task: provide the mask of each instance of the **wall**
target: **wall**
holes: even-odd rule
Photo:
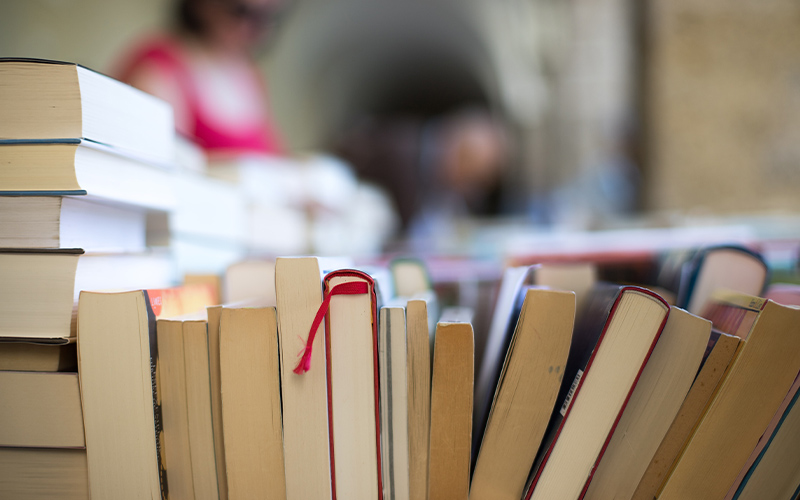
[[[76,62],[102,72],[111,72],[116,57],[139,36],[162,25],[171,2],[167,0],[138,0],[132,1],[106,0],[4,0],[0,4],[0,55],[6,57],[35,57]]]
[[[646,56],[648,136],[647,148],[649,163],[646,198],[647,207],[652,210],[687,210],[729,213],[800,209],[800,36],[800,4],[795,0],[705,0],[701,2],[686,0],[652,0],[647,18],[649,47]]]

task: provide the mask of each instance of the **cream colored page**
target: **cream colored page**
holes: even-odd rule
[[[210,381],[207,325],[206,321],[186,321],[184,325],[184,357],[186,373],[186,384],[188,416],[192,470],[194,484],[195,500],[219,500],[219,489],[217,475],[214,443]]]
[[[532,289],[527,292],[494,399],[471,482],[470,500],[519,500],[556,401],[568,355],[571,342],[575,311],[575,293]]]
[[[220,357],[223,426],[227,469],[228,491],[230,499],[243,499],[282,500],[286,498],[285,489],[284,458],[281,434],[281,425],[275,312],[273,308],[252,308],[232,309],[224,308],[221,316]]]
[[[391,399],[392,403],[391,408],[392,415],[391,432],[394,446],[393,469],[394,486],[392,499],[397,500],[409,500],[409,463],[408,400],[407,393],[408,385],[406,320],[405,311],[402,307],[388,308],[391,317],[390,330],[388,335],[391,348],[391,364],[392,376]]]
[[[666,500],[681,500],[691,493],[707,498],[723,498],[760,438],[793,382],[800,366],[800,311],[769,301],[765,306],[740,354],[706,414],[697,426],[697,430],[671,475],[666,482],[659,498]],[[737,439],[729,439],[733,433]]]
[[[189,437],[183,334],[183,325],[181,321],[159,320],[157,324],[159,357],[159,383],[158,388],[161,401],[162,419],[164,432],[163,445],[168,475],[168,486],[171,497],[177,499],[194,498],[194,488]]]
[[[103,294],[82,292],[78,312],[78,341],[81,393],[84,417],[89,485],[92,498],[160,498],[154,419],[147,318],[144,292],[139,291],[122,294]],[[111,336],[107,333],[114,326],[117,335]],[[108,446],[110,437],[114,435],[113,446]],[[125,460],[120,458],[124,449]]]
[[[454,323],[449,324],[441,323],[437,326],[431,398],[431,419],[428,499],[433,500],[467,499],[469,494],[470,453],[471,441],[474,369],[474,348],[473,331],[471,325]]]
[[[276,262],[276,287],[280,351],[287,500],[329,500],[332,496],[331,491],[328,424],[327,413],[327,379],[325,365],[324,325],[319,328],[313,343],[313,352],[310,372],[296,375],[293,371],[299,359],[298,354],[304,347],[315,315],[322,302],[322,293],[319,264],[316,258],[278,258]]]
[[[711,323],[678,308],[673,308],[660,338],[645,368],[624,412],[584,498],[598,500],[609,498],[632,498],[639,482],[679,409],[691,385],[699,366],[710,335]]]
[[[332,405],[333,411],[334,455],[336,467],[336,490],[337,498],[373,500],[378,497],[378,482],[375,410],[375,368],[373,360],[373,324],[371,294],[337,295],[331,299],[329,313],[330,329]],[[337,284],[365,280],[357,277],[337,277],[330,279],[328,287],[332,290]],[[324,360],[318,359],[312,366],[312,370],[325,369]]]

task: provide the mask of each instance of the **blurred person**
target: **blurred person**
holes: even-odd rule
[[[366,120],[346,133],[337,148],[341,155],[353,164],[361,177],[379,184],[390,194],[400,216],[403,231],[414,246],[424,245],[433,238],[441,238],[453,230],[453,222],[458,218],[490,212],[491,197],[496,194],[509,154],[507,134],[502,123],[483,108],[464,108],[428,120],[411,116],[395,116]]]
[[[174,108],[177,131],[199,145],[211,156],[235,156],[245,154],[263,154],[280,155],[284,153],[282,142],[269,114],[265,82],[255,63],[254,55],[267,39],[281,6],[280,0],[178,0],[171,31],[142,40],[122,61],[117,75],[119,79],[169,102]]]
[[[289,158],[268,110],[266,84],[255,63],[255,56],[268,40],[284,5],[283,0],[177,0],[171,31],[144,39],[124,57],[117,78],[172,103],[178,132],[201,146],[209,157],[209,170],[233,167],[243,179],[242,194],[255,201],[260,211],[281,214],[282,222],[273,224],[272,232],[282,231],[284,253],[376,253],[397,225],[389,201],[377,190],[358,182],[349,165],[331,157],[315,154]]]
[[[627,122],[621,126],[609,127],[607,139],[609,146],[606,154],[593,160],[581,169],[580,173],[568,182],[552,191],[549,198],[550,223],[580,230],[598,229],[635,214],[637,209],[641,178],[638,166],[640,155],[638,148],[637,130]]]

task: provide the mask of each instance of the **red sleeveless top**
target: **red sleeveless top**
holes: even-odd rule
[[[211,110],[215,107],[225,106],[225,103],[210,103],[206,101],[213,98],[208,91],[208,81],[203,81],[204,75],[191,65],[185,50],[175,41],[167,37],[159,37],[148,41],[136,48],[124,62],[118,78],[129,83],[137,72],[144,67],[156,70],[163,78],[171,79],[179,91],[182,109],[186,111],[188,122],[177,130],[194,141],[210,153],[235,154],[284,154],[284,149],[276,130],[267,114],[266,105],[266,87],[262,78],[255,68],[249,67],[245,71],[237,73],[236,77],[243,88],[254,89],[246,118],[240,120],[222,119]]]

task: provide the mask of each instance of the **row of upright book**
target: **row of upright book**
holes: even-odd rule
[[[795,498],[800,492],[800,462],[794,451],[799,443],[798,410],[792,411],[799,384],[797,286],[768,286],[767,295],[788,306],[761,298],[769,275],[760,255],[741,247],[721,246],[671,256],[663,261],[660,283],[637,287],[602,284],[582,288],[571,278],[571,289],[592,291],[580,298],[573,328],[564,328],[572,344],[557,357],[552,357],[534,373],[537,358],[548,348],[540,333],[548,330],[539,322],[527,335],[538,335],[537,352],[513,363],[525,322],[536,322],[522,312],[534,296],[526,295],[514,329],[490,331],[485,355],[477,377],[470,498],[637,498]],[[543,283],[537,277],[548,265],[507,270],[504,282],[517,282],[517,303],[527,283]],[[551,382],[550,393],[540,388],[547,380],[544,368],[562,368],[564,378]],[[554,306],[543,306],[544,291],[533,288],[542,298],[537,320],[543,323]],[[513,303],[501,293],[494,314]],[[524,401],[535,401],[543,415],[525,407]],[[492,355],[492,344],[503,355]]]
[[[501,284],[487,343],[499,343],[499,349],[488,348],[475,373],[472,325],[444,320],[429,331],[430,294],[382,298],[373,272],[343,269],[325,273],[317,258],[279,258],[275,264],[274,306],[253,303],[214,307],[186,316],[163,315],[164,302],[145,290],[122,293],[83,293],[77,310],[81,414],[75,427],[86,450],[30,450],[29,443],[6,453],[18,472],[25,453],[49,457],[40,462],[36,485],[58,491],[61,498],[307,498],[795,498],[800,480],[800,468],[795,451],[800,435],[800,419],[795,408],[800,367],[799,309],[738,291],[711,292],[698,316],[672,305],[648,287],[576,282],[587,266],[537,266],[508,269]],[[702,267],[691,282],[726,282],[737,268],[724,268],[724,276]],[[19,474],[5,483],[21,498],[33,497]],[[796,289],[773,289],[769,293],[784,302],[797,301]],[[84,475],[88,480],[70,491],[64,478]],[[67,457],[84,457],[85,468],[66,465]],[[556,290],[568,281],[580,292]],[[764,288],[765,275],[746,286]],[[707,251],[689,267],[711,260]],[[61,476],[46,474],[57,461]],[[714,250],[753,255],[731,247]]]

